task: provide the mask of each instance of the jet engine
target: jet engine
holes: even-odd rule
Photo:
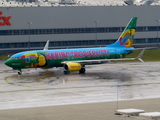
[[[66,63],[64,66],[64,70],[67,71],[80,71],[82,69],[82,65],[79,63],[75,63],[69,62],[71,63]]]

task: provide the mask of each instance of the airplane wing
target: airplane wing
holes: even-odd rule
[[[141,61],[141,62],[145,62],[141,59],[144,53],[145,49],[146,48],[144,48],[139,55],[135,58],[127,58],[113,59],[105,59],[91,60],[87,60],[73,61],[65,61],[61,63],[64,64],[71,62],[81,63],[86,65],[88,64],[101,63],[107,62],[105,63],[110,62],[116,61],[129,60],[136,60],[137,59]]]
[[[127,51],[132,51],[141,50],[146,49],[144,50],[149,50],[158,49],[158,47],[148,47],[144,48],[137,48],[131,49],[127,49]]]

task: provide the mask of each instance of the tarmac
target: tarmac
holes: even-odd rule
[[[115,115],[115,110],[120,109],[126,109],[130,108],[141,109],[145,110],[145,112],[160,112],[160,106],[159,102],[160,98],[160,83],[159,79],[160,73],[160,62],[147,62],[145,63],[136,62],[132,63],[116,63],[101,65],[86,66],[87,71],[85,75],[80,75],[75,72],[68,75],[63,75],[63,72],[59,69],[48,70],[44,71],[40,70],[24,70],[22,76],[18,77],[16,72],[5,66],[1,64],[0,67],[0,72],[1,76],[0,81],[0,93],[1,97],[0,102],[0,120],[66,120],[74,120],[72,119],[81,120],[122,120],[126,119],[139,120],[147,120],[150,118],[139,117],[141,116],[134,116],[128,117],[121,115]]]
[[[134,116],[128,117],[120,115],[115,115],[115,111],[117,108],[117,103],[115,102],[103,102],[99,103],[94,103],[84,104],[70,105],[54,106],[44,107],[28,108],[18,109],[0,110],[0,120],[151,120],[148,118],[138,116]],[[145,100],[135,100],[123,101],[119,101],[118,109],[122,109],[131,108],[142,109],[146,111],[144,112],[151,112],[160,111],[160,102],[159,104],[160,99],[147,99]]]

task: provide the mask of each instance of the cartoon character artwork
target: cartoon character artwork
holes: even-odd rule
[[[125,46],[128,47],[132,47],[134,37],[135,33],[135,29],[131,29],[130,34],[130,36],[128,40],[126,41]]]
[[[23,54],[20,58],[20,59],[24,59],[22,62],[23,65],[26,65],[23,67],[28,68],[34,68],[38,66],[37,62],[36,61],[37,57],[38,59],[38,54],[36,53],[25,53],[27,54]]]
[[[28,68],[34,68],[41,67],[45,66],[47,62],[46,63],[46,59],[45,56],[41,53],[25,53],[27,54],[23,54],[20,58],[20,59],[24,59],[22,63],[26,66],[23,67]]]
[[[119,39],[120,43],[120,45],[124,45],[126,47],[131,47],[133,43],[133,40],[135,32],[135,28],[131,28],[133,29],[128,29],[121,35]]]
[[[38,65],[40,66],[44,66],[46,63],[46,59],[44,55],[40,54],[39,53],[38,60]]]

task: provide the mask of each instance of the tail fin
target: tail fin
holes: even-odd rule
[[[49,41],[48,39],[43,50],[48,50],[49,45]]]
[[[120,36],[116,42],[108,46],[109,47],[132,47],[133,42],[134,38],[135,31],[137,20],[139,18],[135,17],[132,17],[130,21]]]

